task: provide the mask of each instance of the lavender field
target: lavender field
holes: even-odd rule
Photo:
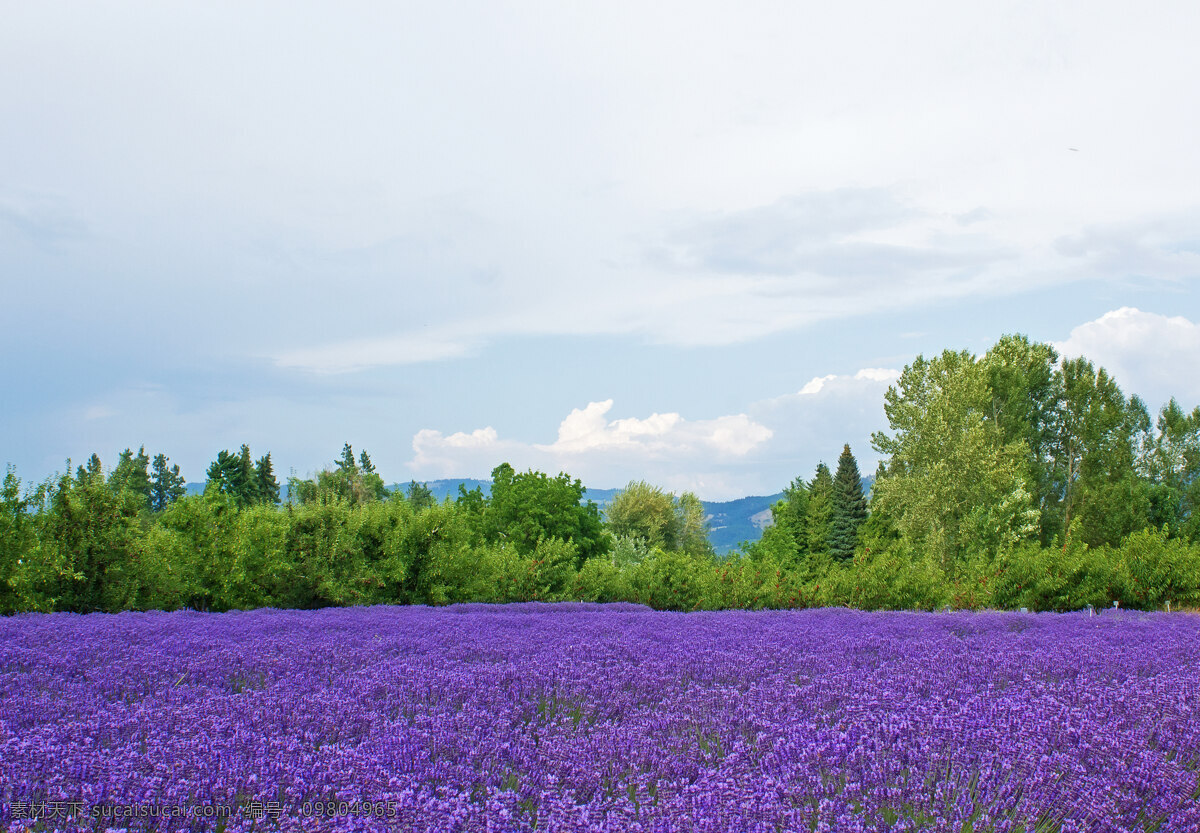
[[[0,619],[0,820],[9,830],[818,831],[1200,831],[1200,616],[1159,614],[863,613],[843,610],[670,614],[629,605],[535,605],[333,609],[310,612],[59,614]]]

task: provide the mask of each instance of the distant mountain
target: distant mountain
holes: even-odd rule
[[[783,497],[783,492],[767,496],[751,496],[724,502],[701,501],[710,526],[710,540],[716,552],[723,555],[736,550],[741,543],[757,541],[772,522],[770,507]],[[424,482],[436,500],[457,499],[460,485],[469,491],[479,487],[485,496],[490,492],[491,480],[465,479],[438,479]],[[603,511],[620,489],[592,489],[588,488],[583,498],[596,502]],[[203,494],[205,483],[186,483],[187,494]],[[869,496],[874,479],[874,475],[862,478],[864,493]],[[393,483],[388,490],[406,492],[409,483]],[[286,484],[284,497],[286,501]]]
[[[770,507],[784,497],[782,492],[767,496],[751,496],[725,502],[702,502],[709,520],[711,542],[717,554],[723,554],[736,550],[740,543],[756,541],[762,536],[763,530],[773,523]]]

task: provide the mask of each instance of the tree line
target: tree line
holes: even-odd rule
[[[674,494],[642,481],[630,482],[602,513],[576,478],[497,465],[487,494],[477,488],[438,503],[423,483],[389,491],[365,450],[356,456],[348,443],[337,460],[311,478],[288,478],[285,503],[269,453],[255,460],[248,447],[220,452],[209,468],[204,494],[186,496],[182,475],[166,456],[126,449],[107,473],[96,454],[76,470],[25,489],[10,466],[0,492],[0,612],[235,608],[550,600],[631,601],[674,610],[844,605],[869,609],[1014,608],[1065,610],[1116,603],[1124,607],[1200,606],[1200,407],[1188,412],[1171,399],[1153,419],[1138,396],[1126,397],[1108,373],[1084,358],[1061,360],[1053,347],[1006,335],[983,356],[948,350],[930,360],[918,355],[884,396],[889,429],[873,436],[872,445],[882,457],[867,498],[851,446],[845,444],[833,472],[822,462],[809,481],[798,477],[786,488],[761,539],[724,558],[713,554],[702,505],[693,493]]]

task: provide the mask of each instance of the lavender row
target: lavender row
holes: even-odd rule
[[[8,829],[606,831],[1179,831],[1200,829],[1200,616],[1148,614],[864,613],[838,610],[666,614],[631,605],[532,605],[330,609],[312,612],[156,613],[23,615],[0,621],[0,818]]]

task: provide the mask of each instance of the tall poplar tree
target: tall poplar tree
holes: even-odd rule
[[[839,458],[836,474],[833,480],[831,526],[829,545],[831,555],[836,559],[844,561],[852,557],[857,543],[858,531],[867,516],[867,503],[863,493],[861,476],[855,459],[847,443]]]

